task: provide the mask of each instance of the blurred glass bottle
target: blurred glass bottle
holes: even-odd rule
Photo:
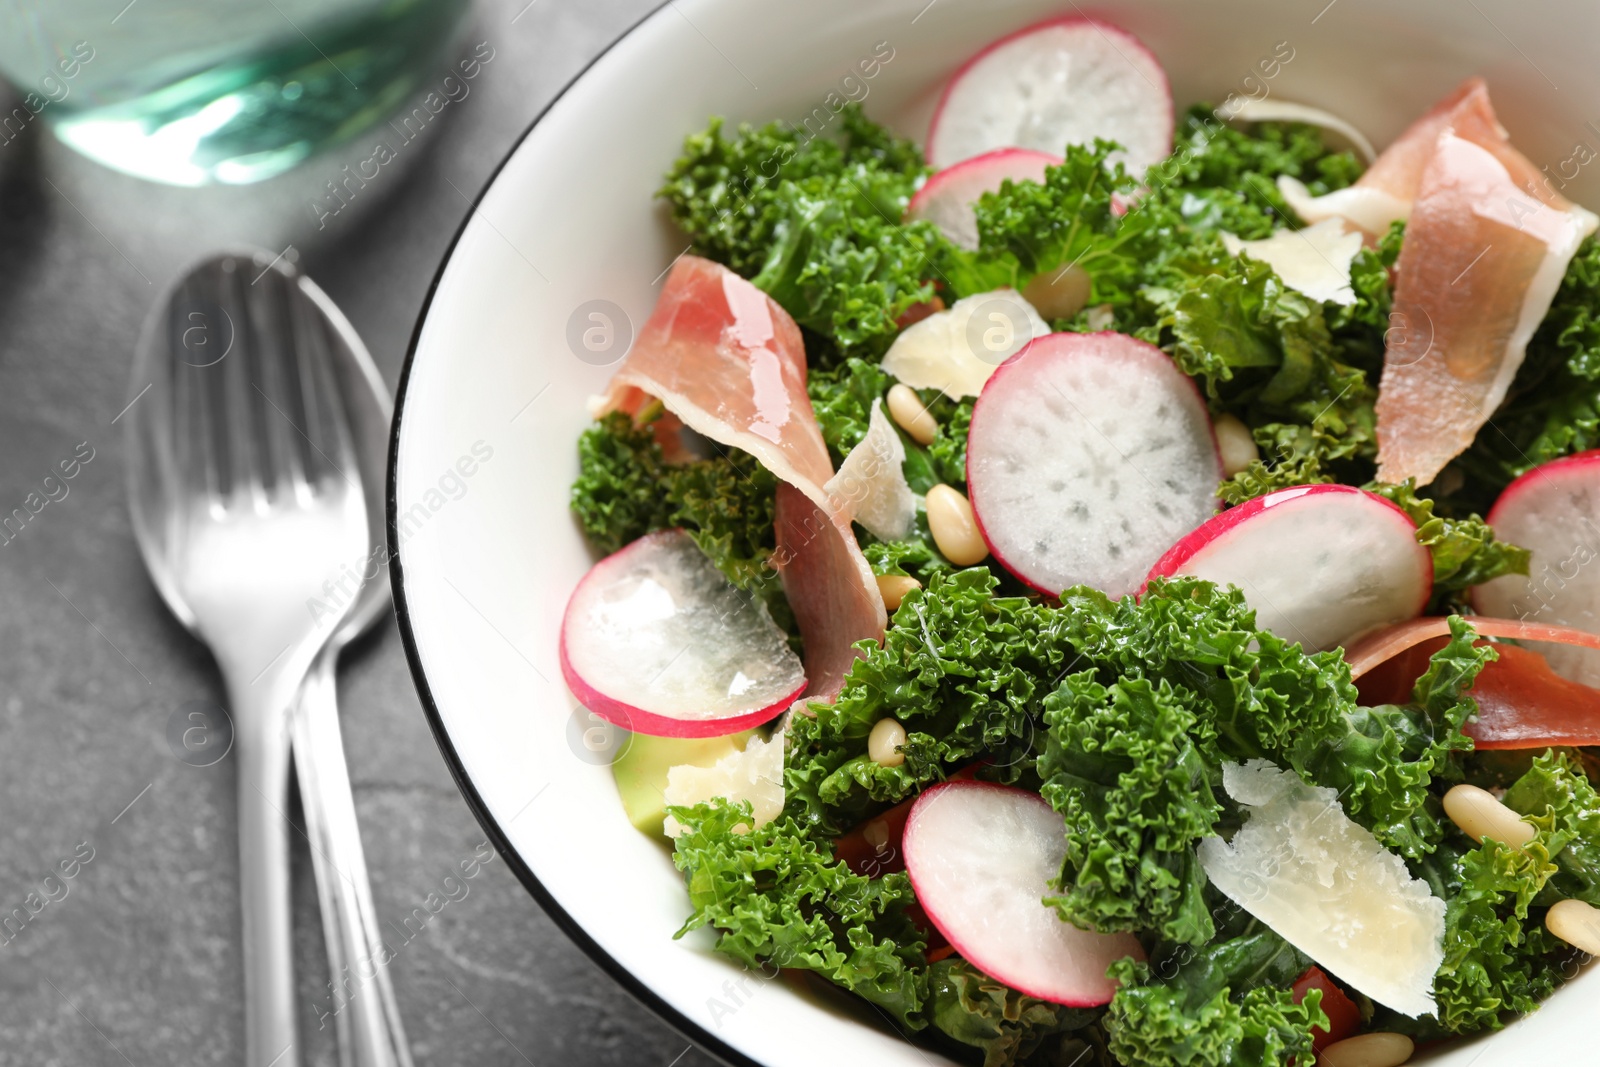
[[[63,141],[108,166],[136,176],[181,185],[254,182],[280,174],[322,147],[349,139],[389,113],[439,71],[465,28],[470,0],[0,0],[0,74],[15,85],[19,98],[0,118],[0,145],[7,144],[32,122],[48,122]]]

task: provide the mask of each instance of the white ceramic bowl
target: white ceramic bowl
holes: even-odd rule
[[[609,300],[642,324],[667,266],[686,246],[652,195],[684,136],[709,117],[820,123],[831,94],[863,96],[868,114],[920,139],[942,81],[979,46],[1028,22],[1081,10],[1070,0],[811,0],[677,0],[659,9],[601,56],[538,120],[492,181],[441,268],[413,341],[397,405],[389,514],[399,617],[415,679],[440,746],[472,808],[519,877],[577,941],[626,986],[710,1051],[732,1062],[798,1067],[832,1064],[915,1065],[934,1061],[861,1010],[747,974],[710,951],[708,936],[671,940],[688,909],[667,851],[625,821],[607,766],[584,746],[587,722],[562,683],[556,656],[558,623],[568,594],[591,560],[566,505],[586,403],[611,371],[575,357],[568,329],[589,327],[587,302]],[[1338,111],[1381,145],[1467,74],[1487,76],[1503,120],[1524,152],[1555,173],[1579,141],[1600,148],[1600,67],[1593,60],[1600,8],[1573,0],[1415,0],[1402,6],[1383,0],[1124,0],[1092,8],[1142,37],[1167,68],[1178,105],[1264,91]],[[1600,979],[1589,973],[1506,1033],[1434,1054],[1429,1063],[1480,1067],[1549,1062],[1593,1044],[1586,1002],[1600,993]],[[1600,167],[1587,167],[1564,191],[1599,208]],[[1268,81],[1256,66],[1286,46],[1294,56]],[[858,63],[892,53],[871,80],[860,78]]]

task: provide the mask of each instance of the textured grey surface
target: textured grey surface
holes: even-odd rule
[[[206,653],[166,614],[137,557],[123,500],[120,431],[132,348],[149,306],[184,265],[217,246],[252,244],[279,250],[292,241],[303,266],[351,316],[392,388],[429,281],[473,197],[531,119],[588,60],[654,5],[655,0],[494,0],[480,8],[472,38],[495,50],[465,99],[451,105],[319,233],[309,203],[345,163],[371,154],[366,136],[342,158],[316,158],[288,177],[248,189],[178,190],[131,180],[75,157],[38,128],[0,150],[0,514],[19,506],[83,442],[94,457],[0,552],[0,918],[19,908],[28,921],[19,932],[0,929],[0,1065],[240,1064],[243,1055],[232,759],[201,769],[176,760],[165,739],[169,716],[188,701],[220,699],[219,681]],[[394,979],[418,1065],[613,1064],[691,1067],[712,1062],[629,997],[565,938],[496,857],[409,940],[397,935]],[[345,735],[379,915],[398,929],[485,839],[449,777],[423,718],[392,620],[347,656],[340,683]],[[303,842],[298,855],[296,920],[306,1063],[333,1064],[332,1028],[317,1029],[328,981]]]

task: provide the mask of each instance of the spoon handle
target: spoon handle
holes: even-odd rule
[[[374,907],[338,718],[336,676],[337,649],[331,645],[321,653],[304,681],[292,719],[294,756],[314,868],[332,984],[329,996],[316,1008],[321,1026],[331,1015],[339,1045],[341,1067],[412,1067],[387,964],[392,953],[384,944]]]
[[[281,687],[266,683],[258,687],[236,679],[236,672],[228,677],[233,714],[238,775],[237,787],[246,1036],[245,1067],[295,1067],[300,1062],[295,1019],[288,829],[289,749],[287,700],[276,693]]]

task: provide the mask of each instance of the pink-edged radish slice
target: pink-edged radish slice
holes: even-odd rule
[[[1343,646],[1368,632],[1420,615],[1431,593],[1433,570],[1430,552],[1417,542],[1415,524],[1401,509],[1382,497],[1345,485],[1312,485],[1281,490],[1256,498],[1213,517],[1174,545],[1152,568],[1149,577],[1194,576],[1242,590],[1261,627],[1312,652]]]
[[[589,710],[630,731],[664,737],[707,737],[732,733],[764,723],[784,711],[805,689],[805,676],[800,661],[762,604],[730,583],[683,530],[667,530],[648,535],[598,562],[578,584],[568,603],[561,631],[560,654],[563,675],[574,696]]]
[[[1051,880],[1059,878],[1067,846],[1064,820],[1039,795],[1012,787],[976,781],[951,781],[930,788],[919,797],[907,818],[903,841],[905,863],[917,899],[937,929],[967,962],[996,980],[1038,999],[1075,1007],[1091,1007],[1108,1003],[1117,986],[1106,974],[1107,967],[1123,957],[1145,958],[1139,941],[1130,933],[1104,934],[1083,930],[1064,921],[1042,900],[1054,892]]]
[[[1059,333],[1037,338],[993,373],[975,405],[968,438],[967,469],[969,496],[981,531],[994,557],[1023,582],[1052,596],[1076,584],[1090,585],[1116,598],[1136,590],[1168,547],[1213,515],[1222,468],[1208,413],[1196,385],[1158,348],[1120,333]]]
[[[941,169],[999,148],[1014,147],[1060,154],[1067,145],[1090,144],[1097,138],[1118,142],[1124,149],[1112,156],[1136,175],[1171,154],[1174,123],[1171,93],[1165,71],[1138,38],[1107,22],[1070,16],[1032,26],[997,41],[968,61],[948,83],[933,119],[928,142],[928,161]]]
[[[1004,148],[962,161],[930,176],[908,205],[906,214],[909,219],[924,219],[935,223],[956,245],[976,251],[979,241],[974,205],[984,193],[999,191],[1004,182],[1026,180],[1043,184],[1045,168],[1061,163],[1061,157],[1030,149]]]
[[[1531,551],[1529,576],[1508,575],[1476,587],[1473,593],[1473,605],[1482,615],[1569,627],[1600,634],[1600,450],[1592,450],[1537,466],[1512,482],[1502,493],[1487,517],[1498,538]],[[1560,676],[1591,686],[1600,686],[1600,652],[1572,645],[1536,644]]]

